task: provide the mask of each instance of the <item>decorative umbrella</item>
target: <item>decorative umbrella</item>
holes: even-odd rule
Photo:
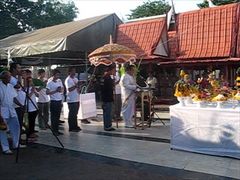
[[[112,38],[110,35],[110,43],[103,46],[95,50],[90,54],[89,55],[89,60],[93,65],[97,66],[101,64],[107,65],[111,65],[113,63],[124,63],[130,61],[134,61],[136,60],[136,56],[135,52],[131,49],[125,46],[113,43],[112,42]]]

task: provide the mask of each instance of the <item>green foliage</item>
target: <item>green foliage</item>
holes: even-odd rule
[[[217,6],[229,4],[234,3],[240,2],[240,0],[212,0],[212,3]]]
[[[32,79],[33,84],[34,86],[38,86],[42,88],[46,86],[46,84],[42,81],[39,79]]]
[[[46,27],[72,21],[77,15],[78,11],[73,2],[63,3],[59,0],[34,0],[36,1],[30,0],[0,0],[0,39],[4,38],[10,35],[23,32],[32,30]]]
[[[169,4],[163,0],[159,0],[151,1],[149,0],[148,2],[144,2],[143,5],[138,6],[136,9],[132,10],[130,15],[128,15],[128,19],[134,19],[143,17],[147,17],[152,16],[166,14],[169,10],[171,8]]]
[[[240,2],[240,0],[212,0],[213,5],[217,6],[229,4],[234,3]],[[204,0],[203,3],[200,3],[196,5],[200,8],[200,9],[209,7],[209,3],[208,0]]]
[[[1,66],[0,69],[0,73],[4,71],[8,71],[8,68],[6,67]]]
[[[201,9],[210,7],[209,6],[209,4],[208,0],[203,0],[205,1],[196,5]]]

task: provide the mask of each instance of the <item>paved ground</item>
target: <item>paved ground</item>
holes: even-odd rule
[[[1,180],[19,180],[58,179],[68,179],[75,180],[73,179],[104,180],[126,179],[137,180],[141,179],[148,180],[155,180],[167,179],[171,180],[188,179],[214,179],[219,180],[228,178],[190,171],[147,164],[134,162],[125,160],[92,154],[69,150],[59,151],[52,147],[38,144],[34,144],[26,148],[21,150],[18,163],[15,163],[15,156],[5,156],[1,155],[0,158]]]
[[[103,131],[101,117],[101,111],[98,111],[99,116],[90,124],[84,125],[79,122],[83,130],[78,133],[68,132],[67,122],[60,128],[64,135],[59,137],[61,141],[65,146],[65,150],[61,153],[56,152],[56,148],[59,144],[49,130],[39,132],[39,138],[36,144],[30,145],[25,149],[21,149],[18,164],[15,164],[15,156],[7,156],[0,154],[0,179],[27,179],[90,179],[101,179],[105,180],[110,179],[147,179],[151,180],[172,179],[197,179],[201,180],[210,179],[240,179],[240,160],[231,158],[212,156],[181,151],[170,150],[170,135],[169,120],[164,120],[165,126],[158,119],[151,128],[127,129],[123,127],[123,123],[119,123],[119,128],[113,132],[107,132]],[[169,119],[168,112],[157,113],[163,119]]]

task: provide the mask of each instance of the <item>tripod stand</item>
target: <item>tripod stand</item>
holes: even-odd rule
[[[153,120],[155,115],[157,118],[158,119],[159,119],[164,126],[165,126],[165,123],[163,121],[156,112],[155,110],[155,106],[156,96],[153,96],[152,98],[152,102],[150,106],[151,106],[151,111],[150,116],[149,127],[150,127],[152,122],[155,122],[156,120]]]
[[[27,90],[25,90],[25,89],[19,81],[18,83],[19,85],[22,89],[26,95],[25,104],[24,104],[26,107],[26,111],[28,114],[29,102],[30,101],[34,107],[37,111],[39,110],[37,106],[33,101],[29,95],[29,79],[27,79]],[[55,137],[62,148],[61,150],[65,149],[64,148],[64,146],[57,136],[53,131],[53,130],[46,120],[45,119],[45,123],[47,127],[48,128],[52,131],[51,132],[53,135]],[[16,163],[18,162],[19,152],[20,143],[18,143],[16,158]]]

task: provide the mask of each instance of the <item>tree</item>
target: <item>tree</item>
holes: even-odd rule
[[[152,1],[144,2],[143,5],[138,6],[136,9],[132,10],[130,15],[128,15],[128,19],[133,19],[137,18],[146,17],[157,15],[166,14],[171,7],[170,6],[165,0],[154,0],[156,1]]]
[[[210,7],[209,6],[209,4],[208,0],[203,0],[205,1],[196,5],[201,9]]]
[[[240,0],[211,0],[212,4],[216,6],[224,5],[233,3],[240,2]],[[209,0],[204,0],[203,3],[200,3],[196,5],[200,8],[200,9],[209,7]]]
[[[2,0],[0,3],[0,39],[4,38],[10,35],[27,31],[33,30],[50,26],[60,24],[71,21],[77,16],[78,10],[73,2],[61,3],[60,0],[34,0],[36,1],[30,0]]]

